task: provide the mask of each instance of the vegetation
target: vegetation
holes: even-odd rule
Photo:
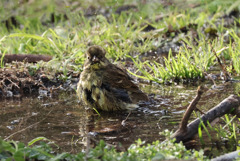
[[[133,74],[142,78],[160,83],[176,81],[197,79],[204,76],[203,73],[216,64],[216,58],[211,50],[214,49],[218,54],[228,60],[232,60],[233,64],[228,65],[229,71],[234,73],[239,74],[238,47],[237,25],[239,21],[236,17],[230,27],[226,27],[223,15],[230,12],[236,7],[238,3],[220,1],[208,2],[209,1],[194,2],[202,7],[181,9],[181,4],[174,4],[177,6],[164,8],[163,5],[154,1],[146,3],[142,2],[135,5],[129,10],[125,12],[123,11],[119,14],[119,6],[125,5],[126,2],[110,0],[105,3],[98,0],[99,5],[89,7],[86,2],[76,2],[72,1],[67,3],[59,2],[60,9],[56,9],[57,4],[53,2],[49,5],[45,1],[35,2],[29,5],[28,3],[16,4],[18,1],[10,2],[1,2],[5,7],[1,9],[3,22],[0,26],[1,31],[0,36],[0,49],[1,53],[11,53],[44,54],[53,55],[54,59],[46,65],[65,72],[71,69],[80,71],[83,63],[85,49],[91,44],[97,44],[103,46],[108,52],[108,56],[112,61],[125,60],[130,57],[137,68]],[[160,48],[164,48],[166,44],[174,45],[167,50],[171,49],[180,54],[176,56],[170,53],[167,57],[163,58],[165,63],[159,62],[145,56],[149,51],[156,51],[157,55],[162,53],[157,51]],[[32,15],[37,9],[43,11],[32,17]],[[97,11],[101,8],[106,10],[102,13]],[[82,11],[89,12],[90,18]],[[131,4],[136,4],[137,1],[127,2]],[[15,13],[9,12],[15,8]],[[161,20],[157,18],[160,12]],[[32,9],[25,10],[27,6]],[[111,7],[107,10],[103,7]],[[185,27],[185,32],[181,33]],[[179,9],[175,8],[179,5]],[[201,8],[200,15],[198,13]],[[197,34],[194,36],[189,34]],[[152,30],[147,28],[152,27]]]
[[[140,139],[135,142],[137,143],[131,145],[126,152],[118,152],[113,148],[108,146],[102,141],[94,148],[89,150],[87,153],[83,152],[76,154],[63,153],[59,154],[51,154],[52,150],[49,144],[42,142],[38,145],[32,146],[35,142],[45,139],[46,138],[37,138],[32,141],[26,146],[23,144],[12,141],[10,142],[6,142],[0,139],[0,156],[1,160],[14,160],[23,161],[28,159],[47,160],[52,160],[50,161],[59,160],[91,160],[116,160],[123,161],[127,160],[131,161],[142,160],[154,160],[177,159],[186,159],[202,160],[206,157],[203,156],[203,151],[186,150],[185,146],[181,143],[178,144],[173,142],[173,140],[169,140],[165,142],[161,143],[157,141],[151,144],[143,145],[143,143]],[[164,132],[169,134],[169,131]]]
[[[240,76],[240,40],[238,31],[240,20],[240,16],[233,17],[235,12],[239,14],[239,0],[213,0],[192,1],[186,0],[186,3],[173,2],[172,6],[161,4],[157,0],[147,2],[134,0],[130,1],[118,0],[96,1],[50,1],[46,0],[29,2],[16,0],[10,1],[0,1],[0,38],[1,68],[7,67],[3,62],[3,54],[43,54],[52,55],[53,59],[46,63],[40,62],[31,68],[35,70],[41,67],[45,67],[54,71],[65,73],[63,79],[71,79],[66,74],[71,71],[81,72],[84,59],[84,53],[91,44],[102,45],[107,51],[107,57],[113,62],[123,61],[125,63],[130,60],[134,63],[134,69],[127,70],[134,76],[159,83],[167,83],[202,79],[209,70],[218,64],[217,57],[219,57],[228,72],[233,76]],[[182,144],[175,144],[172,139],[162,143],[158,141],[145,146],[139,139],[136,144],[130,146],[126,152],[118,152],[113,148],[108,146],[102,141],[94,148],[85,153],[71,154],[67,153],[55,154],[47,143],[31,146],[38,141],[46,138],[37,138],[27,145],[17,142],[0,140],[0,159],[5,160],[24,160],[28,159],[47,160],[93,160],[153,160],[176,159],[206,159],[202,151],[186,150]],[[226,127],[214,128],[210,126],[211,130],[216,130],[219,138],[233,139],[238,143],[236,132],[239,127],[226,116]],[[132,4],[125,10],[118,7]],[[155,57],[148,56],[153,52]],[[160,57],[166,52],[167,56]],[[202,132],[199,128],[200,139]],[[232,21],[227,23],[227,19]],[[207,133],[208,129],[204,128]],[[224,128],[229,130],[223,131]]]
[[[99,143],[95,148],[91,148],[84,152],[80,152],[77,154],[71,154],[66,152],[58,154],[51,147],[59,147],[51,141],[44,137],[40,137],[36,138],[31,141],[26,145],[20,142],[10,141],[5,141],[0,138],[0,157],[2,161],[15,160],[22,161],[30,159],[43,160],[86,160],[120,160],[124,161],[127,160],[131,161],[140,160],[157,160],[178,159],[187,160],[191,159],[196,160],[208,160],[208,158],[203,155],[203,150],[198,151],[194,150],[187,150],[182,143],[174,143],[174,139],[170,139],[171,133],[167,130],[161,133],[164,134],[167,139],[163,142],[156,141],[151,144],[145,145],[144,142],[139,139],[133,144],[124,152],[118,152],[115,148],[108,145],[102,140]],[[239,136],[236,135],[239,125],[236,125],[233,121],[235,117],[230,118],[228,115],[225,115],[225,119],[223,119],[226,123],[225,127],[219,126],[211,126],[203,128],[211,140],[214,141],[214,140],[210,135],[208,129],[217,131],[217,139],[226,139],[231,141],[231,144],[239,144]],[[201,141],[202,139],[202,144],[204,144],[202,137],[203,133],[199,127],[199,136]]]

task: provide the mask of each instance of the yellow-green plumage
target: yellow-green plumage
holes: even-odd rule
[[[106,53],[104,49],[98,46],[91,46],[87,52],[87,58],[85,62],[83,72],[81,73],[79,82],[77,88],[77,94],[80,100],[81,100],[89,107],[106,111],[111,111],[131,109],[138,107],[137,103],[140,101],[147,101],[148,97],[134,84],[128,74],[121,69],[114,65],[109,62],[105,57],[105,53]]]

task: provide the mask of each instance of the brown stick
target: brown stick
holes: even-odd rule
[[[24,54],[7,54],[5,55],[4,56],[3,60],[5,63],[9,63],[13,61],[18,61],[22,62],[24,61],[30,63],[35,63],[42,60],[43,61],[47,62],[51,60],[52,58],[52,56],[44,55]],[[0,59],[2,57],[1,53],[0,55]]]
[[[176,138],[176,142],[184,141],[182,142],[188,141],[194,137],[198,132],[198,128],[200,123],[202,122],[205,126],[207,126],[207,122],[211,123],[214,120],[219,117],[223,116],[224,114],[232,112],[232,110],[237,110],[240,104],[240,97],[239,97],[235,95],[230,95],[229,97],[223,100],[223,101],[203,115],[201,117],[196,119],[187,125],[186,130],[183,131],[179,128],[172,136],[172,138]]]
[[[231,78],[231,77],[227,70],[226,71],[226,66],[225,65],[221,63],[221,61],[216,52],[211,44],[210,45],[212,50],[217,60],[219,65],[221,68],[224,75],[224,79],[225,81],[229,81]]]
[[[197,104],[201,97],[201,96],[203,93],[205,89],[203,86],[199,86],[197,90],[197,94],[195,98],[193,100],[189,105],[187,108],[186,112],[185,112],[181,122],[179,130],[182,131],[186,131],[187,129],[187,127],[188,121],[193,111],[196,107]]]

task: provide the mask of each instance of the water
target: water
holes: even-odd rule
[[[132,113],[126,122],[125,127],[121,123],[128,116],[128,111],[111,113],[101,112],[101,116],[86,110],[77,100],[75,93],[71,92],[60,93],[57,98],[47,98],[39,99],[35,97],[26,97],[21,100],[11,99],[1,101],[0,108],[0,136],[4,139],[20,141],[27,143],[36,137],[43,136],[55,142],[61,148],[57,150],[75,153],[81,151],[87,146],[93,147],[101,139],[105,140],[108,144],[113,145],[119,150],[125,150],[129,145],[133,143],[139,138],[148,143],[157,140],[165,140],[159,133],[166,129],[174,131],[177,129],[184,112],[191,100],[195,97],[197,86],[193,85],[175,85],[171,86],[153,85],[142,85],[141,87],[145,92],[149,94],[150,100],[149,104],[143,105]],[[237,84],[229,83],[218,87],[205,93],[197,106],[204,112],[216,105],[229,95],[234,93],[234,88]],[[201,148],[201,144],[194,142],[194,148]],[[208,142],[208,148],[213,146],[212,142]],[[212,85],[209,83],[208,88]],[[87,143],[89,140],[90,144]]]

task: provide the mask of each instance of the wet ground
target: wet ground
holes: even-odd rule
[[[158,140],[166,139],[158,133],[166,129],[174,131],[178,128],[179,123],[186,108],[196,93],[197,85],[174,85],[170,86],[162,85],[142,85],[141,89],[148,93],[151,100],[148,104],[141,105],[141,107],[132,112],[124,127],[120,124],[127,116],[129,112],[108,113],[100,112],[101,116],[86,110],[77,99],[74,91],[70,92],[64,92],[56,97],[24,97],[20,100],[14,98],[1,100],[0,107],[0,136],[4,139],[20,141],[26,143],[39,136],[43,136],[55,142],[61,148],[57,150],[75,153],[85,149],[88,146],[93,146],[101,139],[105,140],[108,144],[113,145],[119,150],[125,150],[129,145],[133,143],[139,138],[148,143]],[[217,88],[211,89],[204,94],[198,106],[202,111],[206,111],[220,102],[225,98],[234,93],[234,88],[238,83],[225,83]],[[220,149],[216,148],[215,143],[207,142],[205,146],[206,151],[210,152],[214,150],[214,155],[217,155],[216,151],[224,152],[226,148],[226,142],[219,142]],[[197,138],[196,141],[187,144],[189,147],[200,148],[202,147]],[[212,87],[210,82],[204,82],[204,84],[209,83],[208,87]],[[231,151],[232,149],[227,148]]]

